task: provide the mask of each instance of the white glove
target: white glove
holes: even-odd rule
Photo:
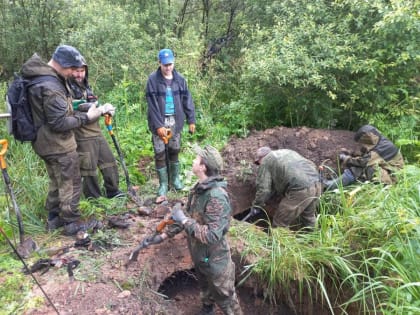
[[[115,112],[115,108],[112,104],[108,103],[107,103],[103,105],[103,112],[104,114],[108,114],[112,116],[114,116]]]
[[[86,114],[89,121],[90,122],[96,121],[103,113],[103,109],[102,106],[97,107],[95,106],[91,106],[87,112]]]
[[[343,154],[345,153],[340,153],[339,156],[339,160],[342,162],[346,160],[348,156],[349,155]]]

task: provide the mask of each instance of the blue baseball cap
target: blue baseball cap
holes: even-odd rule
[[[158,57],[160,62],[165,65],[166,64],[170,64],[174,63],[174,56],[172,50],[168,49],[163,49],[159,51]]]
[[[86,65],[85,61],[84,61],[83,57],[77,49],[71,46],[67,45],[62,45],[57,47],[52,57],[52,59],[58,63],[61,67],[66,68],[80,68]]]

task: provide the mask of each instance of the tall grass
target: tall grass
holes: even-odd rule
[[[244,257],[259,257],[252,260],[248,269],[266,286],[265,291],[268,299],[275,301],[280,298],[297,301],[302,300],[305,293],[310,295],[313,300],[319,300],[330,309],[332,314],[360,313],[365,314],[420,314],[420,270],[417,266],[420,258],[420,168],[408,165],[400,174],[401,180],[397,185],[387,187],[371,184],[364,185],[353,194],[355,186],[337,193],[329,192],[322,196],[317,228],[311,233],[298,233],[282,228],[271,229],[269,234],[256,234],[254,228],[247,226],[243,229],[232,229],[232,233],[244,239],[246,246],[243,252]],[[281,296],[295,291],[296,296]]]

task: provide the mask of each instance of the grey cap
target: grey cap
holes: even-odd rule
[[[223,159],[217,149],[209,145],[207,145],[203,148],[199,148],[201,147],[197,146],[194,148],[197,154],[205,160],[206,165],[210,168],[214,170],[223,170]]]
[[[86,65],[86,62],[85,62],[83,57],[77,49],[71,46],[67,45],[60,45],[62,46],[58,46],[52,56],[52,59],[58,63],[61,67],[66,68],[80,68]]]
[[[255,155],[254,163],[257,164],[258,164],[259,161],[272,151],[271,148],[264,146],[265,147],[260,147],[257,151]]]

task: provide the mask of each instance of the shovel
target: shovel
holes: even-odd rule
[[[13,206],[17,220],[19,232],[19,244],[17,248],[17,252],[19,253],[21,257],[25,258],[29,257],[32,252],[37,249],[37,245],[33,239],[29,238],[25,239],[24,234],[24,230],[22,216],[19,207],[18,207],[9,176],[7,172],[6,162],[4,157],[7,151],[8,143],[7,139],[1,139],[0,142],[1,147],[0,154],[0,165],[2,170],[2,174],[6,185],[7,191],[11,197]]]
[[[129,178],[129,174],[126,166],[122,152],[115,136],[113,132],[112,119],[111,115],[107,114],[105,114],[105,124],[110,135],[112,139],[120,160],[125,176],[127,187],[127,193],[130,198],[135,204],[143,209],[143,203],[141,199],[137,196],[137,192],[136,191],[133,187]],[[144,214],[149,216],[150,212],[145,211],[144,210]]]
[[[152,235],[143,239],[141,243],[131,252],[128,260],[126,261],[125,266],[127,268],[133,262],[137,261],[140,251],[144,248],[146,248],[151,245],[156,244],[156,242],[153,242],[155,236],[161,234],[164,228],[168,225],[172,225],[175,221],[171,219],[164,219],[156,226],[155,231]]]
[[[168,184],[168,189],[169,189],[171,181],[170,176],[169,149],[168,147],[169,141],[172,137],[172,132],[170,128],[166,128],[166,137],[163,137],[163,141],[165,146],[165,161],[167,170]],[[155,203],[160,204],[168,199],[167,198],[166,196],[158,196]]]

